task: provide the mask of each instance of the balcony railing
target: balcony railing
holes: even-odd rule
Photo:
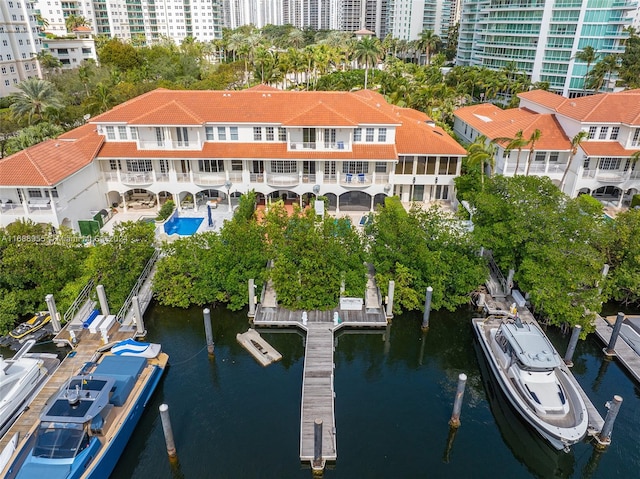
[[[554,163],[544,164],[546,163],[538,164],[535,163],[530,165],[529,172],[530,174],[535,173],[554,174],[563,174],[567,165],[564,163],[560,164],[558,163]]]
[[[156,181],[159,182],[168,182],[169,180],[169,174],[167,173],[156,173]]]
[[[157,141],[159,140],[152,141],[138,140],[137,144],[139,149],[146,150],[202,150],[202,145],[197,141],[177,141],[165,140]]]
[[[222,185],[226,182],[226,177],[224,172],[220,173],[193,173],[193,181],[197,184],[210,186],[217,185]]]
[[[327,142],[329,143],[321,142],[292,142],[288,145],[290,150],[318,150],[322,151],[339,150],[346,150],[350,149],[346,143],[342,141],[336,142]]]
[[[315,183],[316,181],[316,174],[309,174],[303,173],[302,178],[302,182],[305,183]]]
[[[137,184],[135,185],[144,184],[151,184],[154,180],[152,172],[139,172],[135,173],[127,172],[129,173],[121,172],[120,176],[121,182],[129,184]]]
[[[283,173],[282,174],[276,173],[271,173],[266,175],[266,179],[268,184],[276,186],[293,186],[299,184],[299,177],[298,173]]]
[[[341,184],[348,186],[352,186],[371,185],[372,176],[370,174],[360,173],[343,173],[340,178]]]
[[[176,173],[177,181],[180,182],[190,182],[191,180],[190,174],[188,173]]]
[[[596,179],[602,181],[618,181],[616,182],[626,181],[632,179],[640,179],[640,171],[625,171],[607,170],[591,169],[587,169],[582,171],[582,178]]]
[[[255,183],[264,183],[264,173],[250,173],[250,182]]]

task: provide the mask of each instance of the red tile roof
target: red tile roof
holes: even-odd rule
[[[94,125],[85,125],[54,140],[48,140],[0,160],[0,185],[5,186],[35,187],[54,186],[64,179],[90,164],[93,160],[103,141],[103,137],[96,134]]]
[[[605,93],[577,98],[568,99],[556,94],[540,90],[536,90],[519,94],[520,97],[554,110],[559,114],[584,122],[613,123],[622,123],[632,125],[640,125],[640,89],[636,89],[613,93]]]
[[[570,141],[553,114],[537,114],[525,109],[513,109],[503,110],[490,103],[461,108],[455,111],[454,115],[491,140],[499,138],[513,138],[518,131],[522,131],[525,139],[529,139],[536,129],[540,130],[541,135],[535,146],[536,150],[559,151],[568,151],[571,147]],[[507,141],[498,142],[504,146]]]
[[[90,120],[93,123],[121,123],[159,125],[201,125],[207,122],[219,124],[238,124],[242,123],[283,125],[289,124],[303,112],[309,112],[322,103],[323,108],[315,108],[318,115],[313,124],[323,126],[324,115],[331,111],[343,117],[341,125],[348,121],[352,124],[393,124],[392,106],[387,103],[381,95],[369,93],[361,94],[346,92],[299,92],[275,90],[263,86],[241,91],[179,91],[159,89],[144,94],[115,107],[111,110]],[[152,114],[152,112],[167,112],[180,109],[176,117],[166,114]],[[304,121],[312,125],[314,117],[310,115]],[[167,109],[168,104],[173,106]]]
[[[282,142],[266,143],[220,142],[206,142],[202,150],[137,150],[135,142],[108,142],[103,145],[98,157],[103,159],[120,158],[186,158],[190,159],[205,158],[222,158],[241,159],[248,158],[281,159],[294,160],[298,159],[369,160],[387,161],[396,160],[398,156],[394,144],[363,143],[354,145],[352,151],[342,150],[336,150],[322,151],[306,149],[287,151],[287,144]]]
[[[626,150],[621,144],[616,141],[594,141],[585,141],[580,144],[580,148],[589,156],[599,156],[622,157],[629,157],[639,150]]]

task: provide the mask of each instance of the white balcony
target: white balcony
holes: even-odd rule
[[[310,150],[325,151],[342,150],[346,150],[350,151],[350,145],[342,141],[334,142],[330,142],[326,143],[317,141],[319,142],[291,142],[289,145],[289,150]]]
[[[226,180],[225,172],[219,173],[193,173],[193,182],[200,185],[211,186],[220,186],[224,184]]]
[[[274,186],[294,186],[299,184],[300,180],[298,173],[272,173],[266,175],[266,180],[267,184]]]
[[[368,186],[372,184],[372,175],[363,173],[343,173],[340,177],[340,184],[346,187],[357,187]]]
[[[138,140],[137,145],[139,150],[202,150],[202,144],[196,141],[170,141],[172,140],[152,141]]]
[[[595,179],[600,181],[615,182],[621,182],[626,181],[632,179],[640,179],[640,171],[629,171],[609,170],[589,169],[587,170],[583,170],[582,174],[582,178],[586,178]]]
[[[153,172],[120,172],[120,182],[131,185],[147,185],[154,182]]]

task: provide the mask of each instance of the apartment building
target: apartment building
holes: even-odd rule
[[[449,28],[456,24],[456,0],[390,0],[389,26],[388,31],[395,38],[410,41],[418,39],[421,32],[425,30],[432,31],[443,39],[447,37]]]
[[[78,27],[73,30],[73,36],[69,36],[56,38],[42,38],[42,48],[48,51],[60,61],[63,69],[71,69],[79,67],[84,61],[89,60],[97,62],[97,53],[95,45],[95,41],[91,33],[91,27]]]
[[[157,208],[169,197],[181,208],[201,209],[208,202],[222,200],[222,208],[231,203],[231,198],[255,189],[260,200],[282,199],[304,205],[318,195],[328,197],[329,209],[337,213],[349,211],[370,211],[388,195],[397,195],[405,202],[451,201],[454,197],[454,178],[459,175],[465,150],[421,112],[388,104],[382,95],[368,90],[353,92],[292,92],[260,86],[244,91],[174,91],[158,89],[124,103],[90,120],[89,124],[4,159],[0,160],[0,224],[5,226],[19,218],[78,229],[77,220],[90,219],[95,211],[117,205],[126,210],[134,208]],[[14,166],[22,163],[34,166],[24,173]]]
[[[530,139],[536,129],[541,131],[540,139],[534,144],[534,151],[530,154],[530,145],[523,146],[522,152],[505,150],[508,141],[499,141],[495,159],[495,173],[510,176],[517,174],[548,176],[569,196],[574,197],[580,194],[589,194],[616,207],[628,205],[632,197],[640,191],[640,166],[636,158],[640,150],[640,90],[631,90],[615,93],[605,93],[584,97],[569,99],[548,91],[536,90],[519,94],[520,109],[502,110],[491,104],[477,105],[458,109],[455,113],[454,131],[469,143],[482,134],[492,141],[498,138],[514,138],[519,130],[525,139]],[[583,130],[587,136],[573,152],[571,143],[572,139]]]
[[[153,43],[164,37],[172,38],[178,45],[187,37],[192,37],[200,41],[206,42],[222,37],[222,15],[221,2],[217,0],[101,0],[37,0],[36,4],[41,16],[48,21],[47,32],[59,35],[67,35],[65,20],[69,15],[81,16],[89,22],[94,34]]]
[[[587,46],[593,47],[600,56],[624,52],[624,41],[629,35],[624,29],[631,25],[638,6],[636,0],[515,0],[463,0],[456,64],[482,66],[497,70],[513,64],[517,71],[526,73],[533,82],[548,82],[551,90],[569,97],[583,95],[587,64],[575,59],[575,55]],[[614,74],[604,86],[604,91],[613,91],[616,79]]]
[[[6,96],[16,91],[16,85],[29,78],[42,76],[39,65],[34,58],[40,48],[40,40],[35,15],[34,2],[27,0],[2,0],[0,4],[0,97]]]

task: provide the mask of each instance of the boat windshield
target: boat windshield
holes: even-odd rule
[[[37,432],[37,436],[33,454],[36,457],[54,459],[73,458],[88,445],[89,439],[82,424],[43,422]]]

